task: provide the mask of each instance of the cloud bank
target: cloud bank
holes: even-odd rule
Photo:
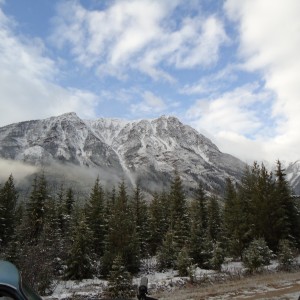
[[[11,19],[5,16],[1,9],[1,2],[0,5],[0,38],[1,42],[0,49],[0,99],[1,113],[0,126],[31,119],[38,119],[53,116],[72,111],[78,111],[81,117],[94,117],[94,108],[98,99],[92,92],[75,88],[63,87],[56,83],[56,78],[60,76],[55,61],[50,58],[46,55],[46,50],[43,41],[39,39],[28,38],[17,34],[18,25]]]
[[[300,87],[299,83],[300,65],[300,37],[299,33],[300,23],[299,15],[300,9],[300,2],[296,0],[281,1],[263,0],[227,0],[224,5],[224,9],[228,22],[233,25],[237,36],[231,35],[232,42],[236,43],[237,47],[234,64],[229,66],[218,72],[203,78],[194,84],[187,85],[180,91],[187,95],[201,94],[207,96],[196,101],[187,112],[187,116],[195,127],[202,131],[206,131],[223,151],[233,154],[249,162],[256,160],[267,160],[273,163],[277,159],[291,161],[299,159],[300,137],[299,133],[300,121]],[[257,77],[256,82],[239,86],[235,86],[228,91],[222,91],[224,84],[236,81],[241,71]]]
[[[196,15],[189,14],[175,23],[176,11],[185,8],[183,1],[173,0],[160,1],[156,0],[132,1],[114,1],[108,8],[101,10],[89,10],[83,7],[79,2],[69,1],[63,2],[58,9],[58,15],[54,22],[56,28],[52,36],[52,40],[58,47],[69,46],[76,60],[86,67],[93,67],[100,76],[110,75],[125,79],[127,70],[134,70],[144,73],[154,79],[163,79],[171,81],[175,80],[167,68],[186,69],[211,65],[218,60],[220,46],[228,40],[222,23],[213,15],[204,16],[201,12],[196,10]]]

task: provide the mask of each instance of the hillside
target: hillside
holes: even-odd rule
[[[124,179],[131,185],[139,184],[143,190],[151,193],[156,190],[168,187],[175,168],[180,173],[187,191],[194,189],[201,181],[207,190],[220,193],[223,189],[226,177],[230,177],[235,181],[239,180],[245,166],[243,162],[229,154],[222,153],[210,140],[189,126],[182,123],[175,117],[165,116],[151,120],[128,121],[116,119],[81,120],[74,112],[63,115],[42,120],[27,121],[10,125],[0,128],[0,158],[22,162],[33,165],[45,167],[57,177],[69,178],[71,173],[75,173],[73,180],[81,183],[80,174],[84,177],[87,173],[92,174],[94,178],[98,175],[103,182],[113,184]]]

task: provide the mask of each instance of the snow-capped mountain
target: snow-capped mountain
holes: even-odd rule
[[[42,120],[29,121],[13,124],[0,128],[0,157],[2,158],[21,161],[37,165],[49,166],[59,163],[66,166],[72,165],[97,170],[100,177],[113,174],[120,179],[128,179],[133,185],[137,183],[145,190],[152,191],[169,186],[175,167],[181,176],[184,184],[187,188],[195,188],[201,180],[208,190],[219,191],[223,189],[226,176],[238,180],[244,170],[245,164],[231,155],[222,153],[210,140],[189,126],[182,124],[176,117],[164,116],[151,120],[128,121],[115,119],[82,120],[74,112],[63,115]]]
[[[285,171],[287,175],[287,179],[289,182],[293,190],[293,193],[297,195],[300,195],[300,162],[299,160],[293,163],[290,163],[287,167]]]

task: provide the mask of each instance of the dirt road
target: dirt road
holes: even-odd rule
[[[191,286],[180,289],[175,289],[171,291],[159,293],[154,296],[161,300],[201,300],[203,299],[208,300],[231,299],[243,300],[266,299],[297,300],[300,295],[300,272],[296,272],[294,273],[279,273],[259,275],[226,282],[217,284],[212,284],[208,286]]]

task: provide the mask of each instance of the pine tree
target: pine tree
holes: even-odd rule
[[[278,258],[279,265],[279,269],[286,271],[288,271],[292,270],[293,267],[295,267],[297,261],[296,258],[296,252],[292,244],[289,240],[280,240],[279,243],[279,247],[277,256]]]
[[[158,261],[158,267],[160,271],[175,267],[176,263],[176,258],[178,251],[175,249],[177,248],[174,239],[174,234],[172,230],[169,230],[166,234],[161,247],[160,248],[157,259]]]
[[[86,205],[86,209],[87,221],[93,235],[93,249],[99,259],[103,255],[104,249],[105,227],[105,218],[104,197],[104,193],[98,177],[96,180],[88,201]]]
[[[126,190],[125,182],[122,182],[119,187],[118,194],[116,198],[116,202],[110,218],[108,232],[105,243],[105,251],[101,262],[102,270],[102,274],[106,276],[111,269],[112,263],[117,254],[121,254],[126,268],[130,273],[136,273],[139,269],[140,262],[139,245],[135,225],[135,223],[131,221],[134,220],[132,213],[130,209],[128,196]]]
[[[0,190],[0,246],[5,247],[12,237],[14,233],[14,229],[16,224],[15,215],[18,196],[14,183],[13,175],[10,175],[8,179]]]
[[[67,190],[65,204],[65,212],[67,216],[71,216],[74,208],[75,201],[74,192],[72,188],[70,186]]]
[[[210,260],[209,261],[210,268],[214,270],[221,271],[221,268],[223,263],[225,259],[225,255],[224,250],[221,243],[219,242],[215,242],[213,245],[212,256]]]
[[[119,253],[115,258],[112,265],[112,268],[109,274],[108,291],[108,296],[112,299],[132,299],[133,295],[134,295],[134,291],[132,283],[132,279],[130,274],[126,269],[124,262],[121,255]]]
[[[272,257],[273,257],[273,253],[269,248],[267,245],[266,241],[262,238],[258,239],[256,239],[252,241],[248,247],[244,250],[242,258],[242,261],[246,268],[248,268],[251,273],[260,269],[260,268],[269,264]]]
[[[242,218],[239,227],[240,244],[243,248],[247,247],[252,240],[262,237],[266,238],[266,233],[265,229],[269,227],[268,223],[270,219],[268,214],[270,205],[270,201],[272,198],[272,183],[271,176],[262,164],[262,168],[255,162],[251,168],[247,167],[244,173],[241,184],[239,185],[237,206],[242,214]]]
[[[178,270],[178,275],[181,276],[187,276],[189,275],[189,271],[192,265],[192,258],[190,258],[189,253],[189,251],[187,247],[185,247],[177,254],[176,266]]]
[[[189,219],[186,201],[183,189],[182,182],[177,170],[175,170],[175,175],[173,181],[171,185],[170,197],[171,205],[171,222],[170,227],[173,232],[174,236],[175,243],[179,251],[184,245],[185,245],[189,238],[189,222],[188,224]]]
[[[206,255],[204,255],[204,246],[207,233],[207,200],[203,186],[200,182],[195,193],[195,196],[191,204],[191,236],[189,242],[189,251],[190,255],[193,260],[193,262],[201,266],[203,265],[206,259]]]
[[[93,278],[92,277],[95,271],[94,268],[95,263],[94,258],[94,254],[92,251],[92,233],[90,229],[87,224],[86,219],[83,213],[79,211],[75,224],[73,225],[71,238],[73,243],[72,243],[67,261],[66,279],[80,280],[89,278]]]
[[[222,222],[221,211],[219,205],[218,200],[215,196],[211,196],[208,202],[207,212],[208,214],[207,235],[213,242],[216,242],[220,240],[221,229],[222,227]]]
[[[44,173],[34,178],[33,188],[30,197],[29,201],[27,204],[26,221],[27,229],[29,232],[29,237],[30,241],[36,244],[43,230],[44,223],[45,207],[45,203],[49,196],[48,188],[47,187],[47,182]]]
[[[58,276],[62,275],[63,271],[63,264],[66,259],[66,249],[65,240],[61,229],[60,216],[60,203],[57,203],[56,199],[50,198],[45,202],[45,219],[43,233],[41,234],[40,243],[43,249],[44,253],[45,264],[47,263],[47,267],[51,272],[52,276],[56,275]],[[51,277],[47,279],[51,281]]]
[[[132,206],[133,214],[135,218],[136,231],[137,235],[138,242],[140,246],[140,251],[142,259],[143,258],[147,257],[149,254],[149,240],[150,236],[149,227],[149,219],[148,206],[147,206],[140,189],[138,185],[134,191],[133,201]]]
[[[243,206],[241,202],[241,198],[239,197],[235,188],[231,180],[228,177],[226,180],[226,187],[224,199],[224,228],[225,240],[229,254],[235,257],[241,257],[243,249],[244,249],[246,240],[245,237],[246,228],[245,219],[245,213],[243,210]]]
[[[276,216],[277,223],[273,225],[276,229],[276,232],[272,233],[277,237],[277,242],[282,239],[287,239],[293,241],[299,248],[300,244],[300,215],[297,209],[296,204],[293,199],[290,187],[285,177],[286,177],[285,171],[282,167],[280,162],[278,159],[277,163],[276,176],[274,201],[277,205],[277,211],[270,212]]]
[[[253,187],[253,195],[250,207],[250,218],[252,222],[253,226],[252,225],[253,230],[252,232],[255,239],[263,237],[266,241],[269,246],[272,238],[272,233],[270,233],[272,229],[272,218],[270,218],[270,208],[272,207],[273,201],[274,182],[272,177],[272,173],[269,173],[265,166],[262,163],[261,167],[257,167],[258,173],[256,179],[256,183]]]
[[[158,193],[155,193],[151,202],[149,206],[149,227],[150,232],[149,241],[150,254],[155,255],[159,246],[161,246],[163,239],[169,225],[167,220],[166,219],[166,212],[164,211],[164,207],[163,203],[162,198]]]

